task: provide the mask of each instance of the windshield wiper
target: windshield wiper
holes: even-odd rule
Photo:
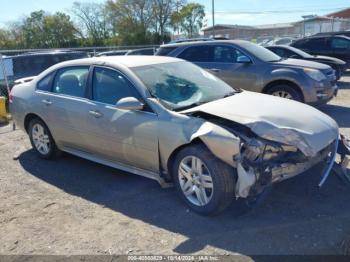
[[[280,62],[284,60],[286,60],[286,58],[281,57],[281,58],[277,60],[272,60],[268,62]]]
[[[203,104],[211,102],[212,100],[209,101],[197,102],[181,107],[176,108],[175,111],[181,111],[185,110],[198,106],[203,105]]]
[[[221,97],[217,97],[217,98],[204,101],[197,102],[181,107],[175,109],[175,111],[180,111],[188,109],[208,103],[214,101],[225,98],[232,96],[242,91],[241,89],[238,91],[233,91],[229,93],[228,93]]]
[[[242,91],[243,90],[239,90],[237,91],[233,91],[223,96],[222,98],[226,98],[234,95]]]

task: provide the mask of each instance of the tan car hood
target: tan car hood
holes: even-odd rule
[[[267,95],[245,91],[230,97],[218,100],[195,107],[182,112],[185,113],[202,112],[213,115],[242,124],[250,128],[256,135],[269,140],[295,146],[307,156],[315,156],[319,151],[327,146],[338,137],[338,125],[333,119],[313,107],[297,102]]]

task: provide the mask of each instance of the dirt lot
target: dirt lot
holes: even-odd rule
[[[316,167],[301,176],[276,185],[264,203],[247,215],[236,218],[232,209],[217,217],[211,218],[198,216],[187,209],[175,194],[174,189],[161,189],[156,182],[125,173],[68,155],[54,161],[46,161],[38,159],[31,149],[26,135],[21,131],[11,132],[11,126],[0,127],[0,254],[187,254],[191,253],[204,254],[227,254],[238,253],[247,255],[268,254],[343,254],[350,239],[350,186],[343,184],[333,173],[321,191],[317,187],[321,174],[321,167]],[[337,120],[343,133],[350,137],[350,76],[342,79],[340,92],[337,98],[320,109]]]

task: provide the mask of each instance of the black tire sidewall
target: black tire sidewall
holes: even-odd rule
[[[43,121],[37,118],[34,119],[29,122],[29,127],[28,132],[31,144],[33,148],[37,155],[44,159],[52,159],[54,156],[57,149],[56,150],[56,145],[50,132],[50,131],[46,125]],[[48,135],[50,142],[50,149],[48,154],[43,154],[37,150],[33,140],[32,133],[33,126],[35,125],[38,124],[42,126]]]
[[[172,170],[172,173],[175,186],[180,197],[191,209],[200,214],[205,215],[215,215],[219,213],[225,209],[234,199],[234,194],[235,182],[234,178],[233,169],[214,156],[212,154],[205,146],[201,145],[195,145],[184,148],[180,151],[176,157]],[[195,205],[189,201],[183,193],[180,185],[178,173],[179,166],[182,160],[188,156],[193,156],[197,157],[201,159],[208,169],[211,175],[213,183],[213,195],[211,199],[207,205],[203,206],[199,206]],[[229,177],[227,182],[227,176],[229,171],[232,171],[231,178],[231,180]],[[227,200],[227,194],[231,196],[231,200]],[[222,171],[223,172],[227,172],[225,174],[226,176],[224,180]]]
[[[296,88],[291,85],[285,84],[280,84],[282,85],[277,85],[270,88],[267,93],[268,94],[272,95],[274,92],[281,91],[288,92],[292,97],[294,101],[302,102],[303,100],[302,94]]]

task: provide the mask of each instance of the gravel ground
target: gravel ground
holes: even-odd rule
[[[55,161],[45,161],[37,158],[31,149],[27,136],[20,130],[12,132],[10,126],[2,126],[0,133],[0,254],[58,254],[62,255],[85,254],[238,254],[249,255],[274,254],[342,254],[349,252],[350,232],[350,187],[341,182],[334,173],[320,191],[317,187],[321,174],[321,166],[314,168],[303,175],[276,185],[264,203],[245,216],[236,218],[232,209],[216,217],[201,217],[190,211],[185,207],[176,195],[174,189],[161,189],[156,182],[125,173],[66,154]],[[319,109],[337,119],[342,132],[350,138],[350,76],[341,79],[339,96],[329,104]]]

